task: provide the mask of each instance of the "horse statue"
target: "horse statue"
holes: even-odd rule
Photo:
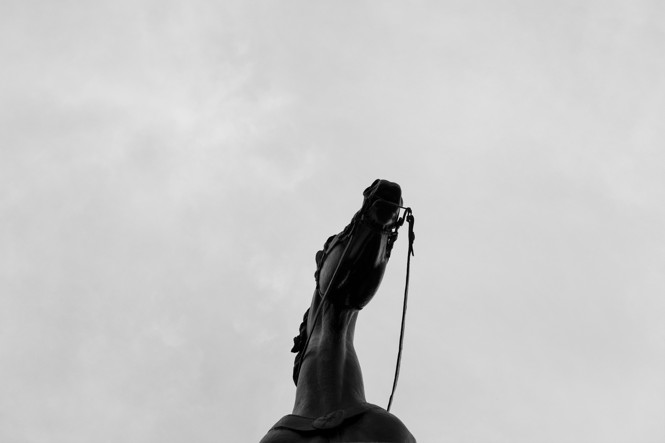
[[[363,192],[364,200],[361,208],[353,217],[350,224],[341,232],[328,238],[322,250],[316,253],[316,286],[310,307],[305,313],[298,336],[294,340],[292,352],[296,353],[293,374],[296,390],[295,402],[292,414],[285,416],[274,425],[260,443],[361,442],[386,442],[415,443],[415,438],[398,418],[383,408],[366,402],[361,368],[354,347],[354,332],[359,311],[370,302],[380,285],[398,229],[405,219],[399,217],[402,206],[401,190],[398,184],[384,180],[377,180]]]

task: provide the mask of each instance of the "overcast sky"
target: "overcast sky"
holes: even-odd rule
[[[8,443],[257,442],[279,417],[291,412],[294,396],[291,344],[314,288],[314,255],[328,236],[342,229],[362,203],[362,190],[378,177],[400,182],[406,204],[414,209],[417,233],[402,371],[393,409],[420,442],[491,443],[663,443],[665,431],[665,2],[652,0],[370,2],[364,1],[8,1],[0,2],[0,439]],[[407,238],[400,238],[380,291],[359,317],[356,340],[369,401],[385,407],[391,387],[399,326]]]

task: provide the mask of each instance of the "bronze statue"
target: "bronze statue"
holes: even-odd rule
[[[353,345],[355,325],[359,311],[372,299],[381,282],[398,229],[405,219],[399,217],[402,206],[401,190],[398,184],[383,180],[376,180],[364,193],[363,205],[343,231],[327,240],[322,251],[316,254],[316,286],[310,308],[305,312],[299,336],[295,338],[292,352],[296,352],[293,375],[297,387],[293,413],[282,418],[269,431],[260,443],[339,442],[389,442],[410,443],[416,441],[404,424],[395,416],[383,408],[366,402],[361,368]]]

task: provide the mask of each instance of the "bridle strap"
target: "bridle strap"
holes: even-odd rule
[[[413,245],[415,240],[414,225],[415,221],[412,212],[411,208],[407,208],[404,217],[409,224],[409,245],[407,253],[407,265],[406,274],[404,295],[399,345],[393,384],[388,405],[386,410],[389,412],[391,407],[394,395],[398,381],[402,355],[404,334],[405,330],[405,319],[407,307],[409,282],[410,276],[410,260],[414,253]]]

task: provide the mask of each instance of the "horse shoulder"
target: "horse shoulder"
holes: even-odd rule
[[[358,421],[354,424],[353,429],[355,430],[353,438],[369,438],[373,441],[401,443],[416,443],[415,438],[399,418],[383,409],[376,408],[369,411],[362,415]]]
[[[324,443],[328,441],[316,436],[310,437],[306,437],[287,429],[271,429],[259,443],[317,443],[321,442]]]

